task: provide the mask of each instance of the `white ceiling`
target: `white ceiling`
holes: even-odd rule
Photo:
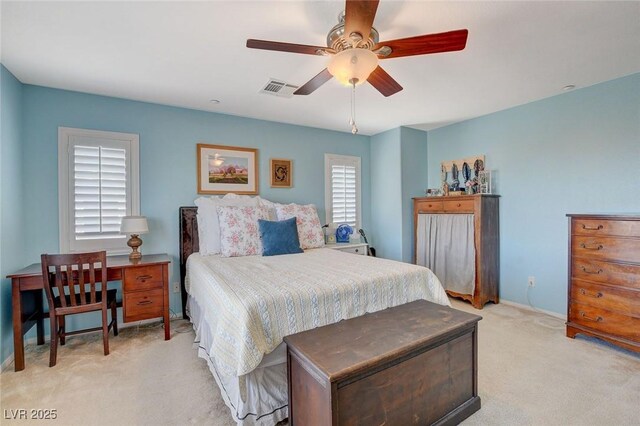
[[[327,66],[327,58],[245,48],[246,38],[254,38],[323,46],[326,35],[344,6],[343,1],[293,2],[60,2],[2,1],[2,63],[25,83],[349,132],[349,90],[332,80],[310,95],[286,99],[257,93],[271,76],[300,86]],[[640,71],[640,2],[537,2],[427,2],[382,0],[374,24],[383,40],[467,28],[470,34],[465,51],[385,60],[381,64],[405,89],[388,99],[366,84],[357,89],[357,120],[361,133],[370,135],[402,125],[430,129],[562,93],[562,86],[574,84],[579,88]],[[218,106],[208,102],[213,98],[222,100]]]

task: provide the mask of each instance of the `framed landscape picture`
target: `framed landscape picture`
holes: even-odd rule
[[[270,159],[270,173],[271,187],[288,188],[292,187],[292,160],[288,159]]]
[[[198,194],[224,194],[232,192],[239,194],[258,194],[258,150],[250,148],[202,144],[197,144],[197,166]]]

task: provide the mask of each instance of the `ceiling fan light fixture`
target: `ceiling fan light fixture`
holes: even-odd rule
[[[377,55],[368,49],[358,48],[351,48],[339,52],[332,57],[328,66],[328,71],[342,84],[346,86],[352,86],[354,82],[357,86],[367,81],[368,77],[378,67],[378,59]]]

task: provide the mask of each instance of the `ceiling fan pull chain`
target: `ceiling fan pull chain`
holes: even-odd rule
[[[354,81],[352,82],[351,101],[351,118],[349,122],[349,123],[352,127],[351,131],[354,135],[358,133],[358,129],[355,120],[355,90],[356,82]]]

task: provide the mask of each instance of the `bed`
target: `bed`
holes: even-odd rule
[[[284,336],[421,299],[449,306],[446,293],[433,273],[425,267],[322,248],[308,250],[303,253],[270,257],[252,256],[225,258],[218,256],[201,256],[198,252],[198,237],[195,207],[181,207],[180,212],[180,234],[183,310],[194,326],[199,356],[206,360],[234,420],[241,425],[273,425],[287,417],[286,347],[282,340]]]

